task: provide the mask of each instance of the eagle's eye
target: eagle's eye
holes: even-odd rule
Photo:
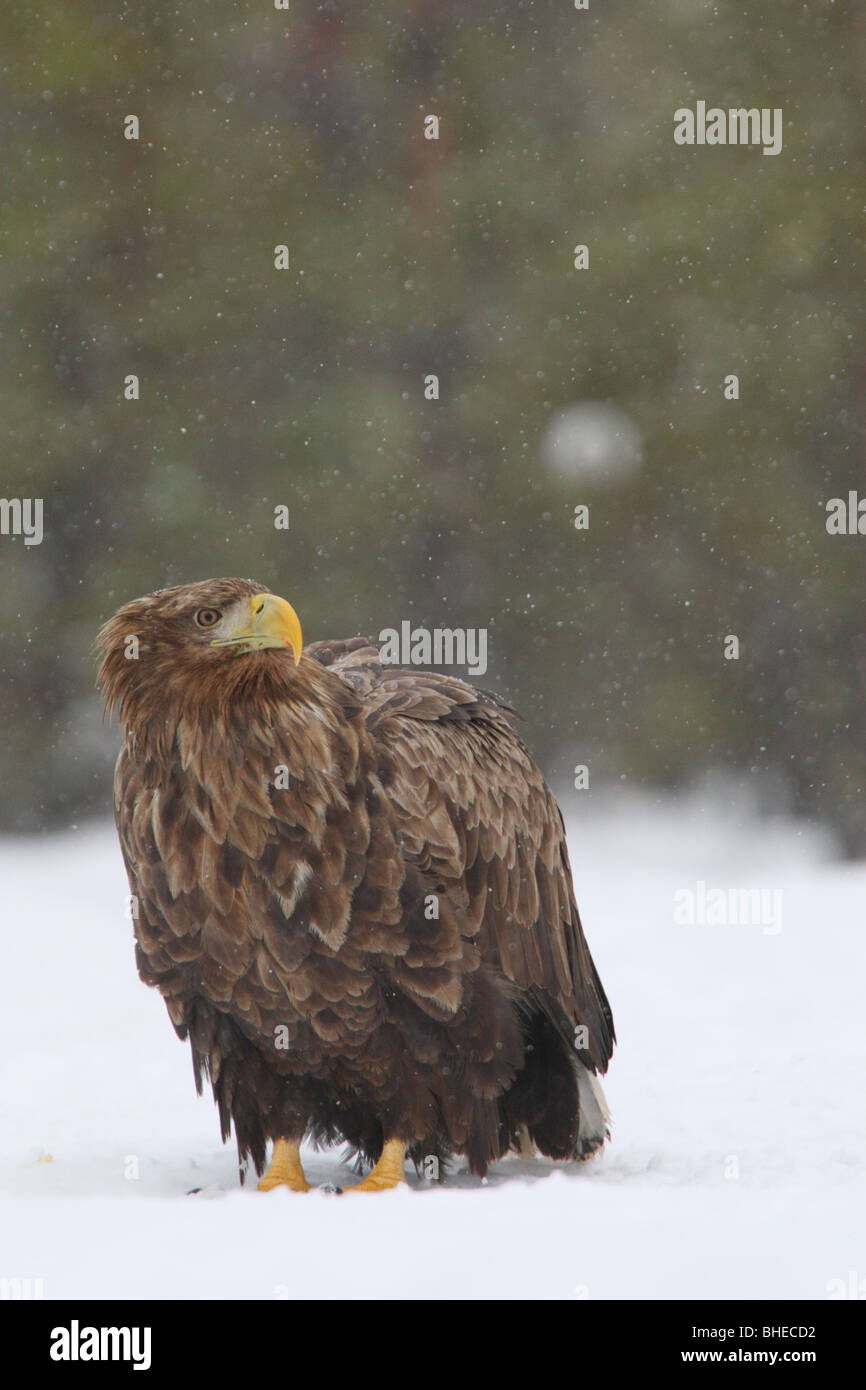
[[[197,611],[195,615],[195,621],[198,627],[205,629],[211,628],[217,624],[222,618],[222,614],[219,610],[212,608],[204,608]]]

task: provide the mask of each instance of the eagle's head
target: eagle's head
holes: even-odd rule
[[[137,712],[144,703],[152,708],[153,699],[182,701],[215,693],[227,697],[230,687],[260,671],[264,663],[295,666],[301,658],[302,642],[301,624],[292,606],[254,581],[235,578],[209,580],[160,590],[124,604],[100,630],[95,647],[101,662],[97,681],[108,709],[116,708],[124,726],[135,725]]]

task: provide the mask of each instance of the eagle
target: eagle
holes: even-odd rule
[[[405,1163],[439,1177],[458,1154],[478,1176],[510,1150],[564,1160],[587,1158],[609,1138],[609,1114],[597,1074],[606,1072],[615,1039],[611,1010],[586,942],[575,902],[563,818],[549,787],[514,727],[515,711],[500,698],[449,674],[391,666],[368,638],[303,643],[299,616],[288,602],[255,581],[227,577],[162,589],[124,604],[97,635],[98,686],[124,734],[113,783],[116,824],[130,887],[138,972],[162,996],[177,1035],[190,1043],[197,1091],[210,1082],[225,1142],[234,1130],[242,1172],[251,1160],[262,1189],[308,1190],[299,1145],[345,1143],[368,1175],[347,1191],[383,1191],[405,1181]]]

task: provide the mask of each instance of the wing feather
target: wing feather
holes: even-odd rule
[[[529,992],[563,1032],[585,1024],[589,1045],[578,1054],[591,1067],[605,1070],[615,1041],[610,1009],[584,936],[574,896],[563,821],[555,799],[510,721],[515,712],[496,696],[449,676],[382,666],[375,645],[359,637],[347,643],[319,644],[315,656],[360,693],[379,759],[379,773],[398,822],[401,850],[429,889],[435,883],[453,911],[464,947],[479,933],[482,952],[518,990]],[[406,958],[402,975],[415,974]]]

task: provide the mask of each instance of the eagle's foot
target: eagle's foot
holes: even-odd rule
[[[343,1189],[344,1194],[352,1192],[377,1192],[391,1189],[406,1181],[404,1169],[406,1143],[396,1139],[392,1139],[385,1142],[380,1158],[372,1170],[364,1180],[355,1186]]]
[[[281,1186],[286,1186],[291,1190],[297,1192],[306,1192],[312,1190],[310,1185],[306,1180],[301,1160],[298,1142],[284,1139],[275,1139],[274,1144],[273,1155],[267,1171],[258,1184],[258,1191],[266,1192]]]

